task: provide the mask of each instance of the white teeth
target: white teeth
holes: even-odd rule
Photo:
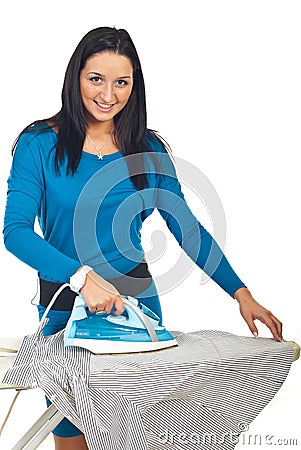
[[[110,103],[110,105],[99,103],[101,102],[96,102],[98,105],[99,106],[103,108],[105,108],[109,109],[112,105]]]

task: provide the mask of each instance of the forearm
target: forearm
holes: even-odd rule
[[[209,232],[207,232],[200,224],[201,229],[200,233],[199,253],[195,263],[214,281],[233,298],[236,293],[242,289],[247,290],[243,281],[239,278],[226,257],[221,248]]]
[[[82,264],[78,261],[71,258],[63,254],[52,246],[41,237],[29,228],[16,228],[7,235],[6,234],[4,242],[7,249],[23,262],[39,272],[40,274],[45,275],[49,281],[60,282],[69,282],[70,277]]]
[[[168,227],[182,248],[195,264],[200,268],[214,281],[232,297],[238,289],[245,287],[245,285],[233,269],[221,248],[212,236],[197,220],[187,208],[187,213],[181,223],[181,227],[172,215],[167,216],[164,212],[162,214],[165,218]]]
[[[162,181],[157,197],[157,206],[169,229],[188,256],[213,280],[232,297],[237,290],[245,286],[233,269],[217,242],[209,232],[204,228],[190,209],[186,202],[179,183],[175,176],[169,178],[164,182]]]

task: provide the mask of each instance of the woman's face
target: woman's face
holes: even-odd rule
[[[133,71],[131,62],[127,57],[117,54],[109,52],[102,52],[93,55],[87,59],[86,63],[80,74],[80,87],[82,99],[88,123],[109,121],[124,108],[130,96],[133,85]]]

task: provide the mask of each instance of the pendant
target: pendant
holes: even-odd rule
[[[98,153],[98,159],[101,160],[103,159],[103,155],[100,153]]]

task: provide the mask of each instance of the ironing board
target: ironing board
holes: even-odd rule
[[[62,413],[58,411],[54,405],[50,405],[46,410],[21,438],[14,446],[11,450],[35,450],[44,440],[49,434],[60,422],[64,417]],[[19,393],[24,390],[29,389],[26,387],[1,383],[1,381],[6,373],[12,366],[22,342],[23,338],[19,337],[11,337],[9,338],[0,338],[0,390],[15,390],[16,395],[10,409],[12,408]],[[3,425],[5,425],[6,419],[5,421]]]
[[[296,343],[287,342],[278,343],[271,339],[242,337],[219,331],[205,330],[192,333],[171,332],[178,338],[179,346],[157,352],[132,355],[97,356],[81,348],[63,348],[62,332],[46,337],[38,333],[26,337],[17,353],[8,355],[8,370],[0,389],[24,389],[40,387],[53,403],[32,427],[11,450],[34,450],[65,416],[85,433],[90,450],[115,449],[178,449],[182,448],[162,437],[167,427],[171,434],[180,429],[187,433],[192,430],[205,433],[212,420],[217,433],[224,433],[225,429],[238,435],[237,423],[250,423],[281,387],[290,369],[291,363],[299,358],[300,348]],[[243,389],[247,405],[231,411],[230,415],[223,410],[223,404],[229,405],[233,396],[233,385],[228,381],[234,376],[236,385]],[[184,449],[200,448],[196,443],[187,442]],[[231,449],[236,445],[229,441],[224,443],[222,448]],[[211,442],[201,448],[213,450]],[[258,379],[260,383],[260,397],[258,397]],[[185,417],[188,413],[189,421],[185,423]],[[226,391],[232,385],[232,392]]]

